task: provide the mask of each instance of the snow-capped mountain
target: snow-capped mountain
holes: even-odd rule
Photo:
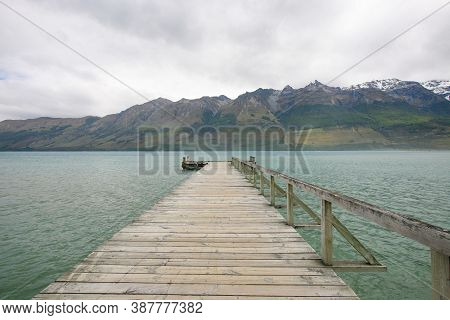
[[[400,80],[395,78],[389,79],[376,80],[341,88],[344,90],[352,90],[372,88],[373,89],[378,89],[387,92],[393,91],[404,90],[409,88],[411,89],[418,86],[421,86],[437,95],[441,96],[450,101],[450,81],[444,80],[431,80],[423,82],[407,81]]]
[[[367,82],[360,84],[353,85],[349,87],[343,87],[342,90],[352,90],[369,88],[378,89],[384,91],[391,91],[395,90],[408,88],[413,87],[419,85],[423,85],[424,82],[422,83],[414,81],[407,81],[401,80],[394,78],[390,78],[392,79],[387,79],[375,80]],[[435,80],[427,81],[428,82],[432,82]],[[429,90],[431,89],[426,88]]]
[[[450,101],[450,81],[446,80],[431,80],[420,83],[422,86],[436,94],[442,96],[446,99]]]
[[[367,82],[360,84],[353,85],[349,87],[344,87],[341,89],[346,90],[351,90],[362,89],[371,88],[378,89],[384,91],[388,91],[402,87],[406,85],[408,81],[403,81],[398,79],[392,78],[394,79],[389,79],[375,80],[368,82]]]

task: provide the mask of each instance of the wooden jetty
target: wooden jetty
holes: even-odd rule
[[[305,182],[259,165],[253,159],[244,161],[234,158],[229,162],[213,162],[194,174],[150,210],[120,231],[70,271],[45,288],[35,299],[270,299],[358,299],[355,294],[334,271],[386,271],[371,253],[332,213],[332,204],[338,206],[429,247],[431,252],[432,283],[430,287],[434,299],[448,299],[450,295],[450,232],[435,226]],[[333,230],[337,231],[363,257],[363,261],[340,261],[333,258]],[[298,228],[317,228],[321,235],[320,255],[296,232]],[[316,196],[321,200],[321,212],[316,214],[294,191],[294,187]],[[299,209],[308,214],[313,222],[300,224],[295,221],[294,209]],[[287,217],[283,218],[275,207],[286,207]],[[279,197],[285,198],[282,205],[276,204]],[[277,180],[285,183],[286,187],[277,184]]]
[[[195,173],[175,190],[97,249],[71,271],[63,275],[39,294],[35,299],[273,299],[308,299],[315,298],[338,299],[356,299],[356,295],[332,269],[324,265],[316,252],[284,219],[243,175],[230,166],[229,162],[215,162]]]

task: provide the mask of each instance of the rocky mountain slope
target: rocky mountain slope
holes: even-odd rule
[[[137,127],[150,126],[162,128],[217,126],[256,126],[263,127],[280,126],[297,130],[308,127],[311,133],[305,144],[305,148],[320,149],[377,148],[395,147],[404,148],[450,148],[450,118],[449,81],[432,80],[423,83],[394,79],[378,80],[343,88],[327,86],[317,81],[297,90],[287,85],[283,90],[263,89],[244,93],[233,100],[224,96],[199,98],[191,100],[183,99],[175,102],[161,98],[129,108],[122,112],[102,117],[87,117],[76,119],[41,118],[28,120],[6,120],[0,123],[0,150],[136,150]]]

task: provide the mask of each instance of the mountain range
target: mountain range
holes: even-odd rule
[[[297,130],[309,127],[310,133],[304,144],[304,149],[368,149],[391,148],[417,148],[450,149],[450,81],[434,80],[424,82],[404,81],[397,79],[386,79],[373,81],[347,87],[332,87],[315,81],[302,88],[295,89],[287,85],[283,90],[267,89],[260,89],[240,95],[234,100],[223,95],[211,97],[207,96],[196,99],[183,99],[176,101],[160,98],[138,105],[133,106],[119,113],[102,117],[88,116],[81,118],[50,118],[46,117],[26,120],[7,120],[0,122],[0,150],[136,150],[137,128],[146,125],[162,128],[214,126],[252,126],[265,127],[280,126]]]

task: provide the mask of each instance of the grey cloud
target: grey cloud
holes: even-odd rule
[[[125,32],[133,36],[141,37],[147,41],[156,41],[160,40],[182,46],[188,46],[193,45],[201,41],[202,33],[202,28],[204,28],[195,17],[194,8],[190,1],[116,1],[113,3],[107,0],[87,1],[77,0],[73,1],[65,0],[61,1],[53,0],[42,0],[41,3],[49,9],[55,8],[67,14],[78,14],[94,20],[101,25],[114,31],[122,33]]]
[[[233,97],[241,93],[263,87],[283,88],[287,83],[297,88],[315,79],[325,82],[442,4],[442,1],[348,1],[344,0],[326,1],[264,1],[174,0],[170,1],[44,0],[3,0],[151,99],[163,96],[174,100],[222,94]],[[120,111],[129,106],[144,102],[141,98],[0,5],[0,48],[0,119],[45,116],[68,116],[101,115]],[[450,78],[448,60],[450,45],[446,39],[450,24],[447,18],[450,8],[446,8],[338,80],[333,85],[346,85],[380,78],[393,77],[420,81],[435,78]]]

